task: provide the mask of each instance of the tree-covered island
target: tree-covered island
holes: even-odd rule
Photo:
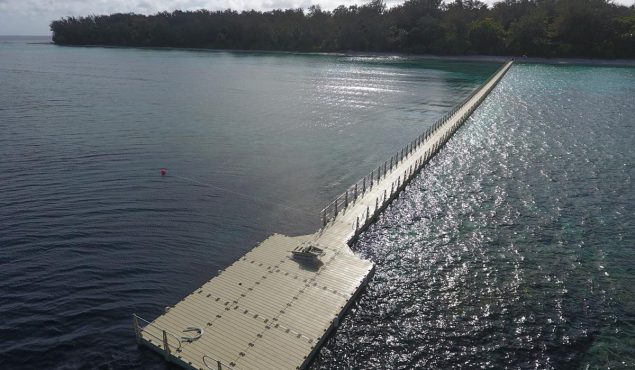
[[[553,57],[635,58],[635,6],[628,7],[614,4],[611,0],[504,0],[489,7],[478,0],[457,0],[450,2],[439,0],[407,0],[403,4],[388,8],[382,0],[373,0],[363,5],[340,6],[331,11],[325,11],[316,5],[306,10],[300,9],[237,12],[232,10],[214,11],[209,10],[164,12],[153,15],[121,14],[65,18],[51,22],[54,43],[62,45],[97,45],[155,47],[172,47],[325,52],[350,51],[377,52],[395,52],[446,55],[503,55]]]

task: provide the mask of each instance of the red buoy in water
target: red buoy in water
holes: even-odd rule
[[[161,176],[165,176],[167,173],[167,169],[165,168],[161,168],[160,171]]]

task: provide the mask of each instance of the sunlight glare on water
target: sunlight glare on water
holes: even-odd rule
[[[0,339],[0,369],[166,369],[162,357],[136,346],[131,324],[132,312],[152,320],[274,232],[297,235],[314,232],[319,224],[319,210],[343,190],[388,158],[471,92],[497,68],[498,64],[431,61],[416,58],[55,47],[0,40]],[[357,253],[376,262],[377,270],[367,289],[312,365],[313,369],[635,368],[634,233],[635,69],[566,66],[514,65],[501,84],[370,230],[353,246]]]
[[[136,346],[131,323],[132,312],[153,319],[274,232],[295,235],[314,232],[319,226],[319,212],[330,200],[412,139],[464,97],[499,66],[495,64],[429,62],[408,58],[361,60],[346,56],[60,47],[0,39],[0,324],[0,369],[166,369],[162,357]],[[168,168],[167,176],[160,176],[159,168]]]
[[[377,264],[377,273],[357,305],[325,347],[313,367],[321,369],[414,368],[510,368],[560,369],[565,368],[635,368],[635,320],[634,229],[635,121],[635,69],[536,65],[516,65],[477,111],[384,214],[354,246],[357,251]]]

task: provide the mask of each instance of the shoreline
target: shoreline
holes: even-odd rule
[[[569,65],[600,66],[623,67],[635,67],[635,59],[608,59],[556,57],[557,58],[536,57],[495,56],[481,55],[442,55],[381,52],[347,51],[319,52],[251,49],[229,49],[174,47],[170,46],[136,46],[114,45],[81,45],[57,44],[52,41],[49,43],[55,46],[72,47],[138,49],[143,50],[163,50],[211,52],[242,53],[280,54],[297,55],[353,56],[364,57],[386,57],[409,58],[429,60],[464,62],[505,63],[504,62],[512,59],[518,64],[530,64]],[[47,43],[36,43],[39,44],[49,44]]]

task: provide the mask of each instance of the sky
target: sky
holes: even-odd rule
[[[131,12],[146,14],[150,14],[162,11],[207,9],[212,10],[217,10],[230,8],[238,11],[251,9],[264,10],[283,8],[307,8],[312,5],[319,5],[324,9],[332,9],[339,5],[363,4],[367,0],[0,0],[0,35],[50,35],[49,26],[51,21],[66,16],[78,16],[96,14],[126,13]],[[614,0],[615,3],[630,5],[635,4],[635,0]],[[402,0],[385,0],[388,6],[404,2]],[[481,0],[486,3],[491,4],[498,0]]]

